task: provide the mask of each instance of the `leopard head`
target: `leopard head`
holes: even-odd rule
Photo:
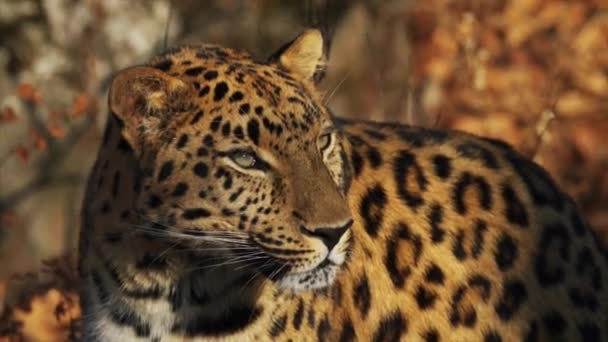
[[[223,267],[254,270],[281,287],[296,290],[324,287],[330,284],[346,261],[350,244],[351,211],[344,195],[351,179],[343,138],[334,126],[316,86],[325,69],[326,57],[322,33],[311,28],[264,61],[256,61],[249,54],[211,45],[186,46],[157,57],[147,65],[129,68],[117,74],[113,80],[109,97],[111,118],[120,129],[123,144],[134,156],[139,182],[132,206],[142,224],[155,233],[197,252],[201,260],[211,264],[219,261]]]

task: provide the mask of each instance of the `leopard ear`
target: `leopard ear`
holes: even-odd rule
[[[302,33],[292,41],[282,47],[270,57],[270,62],[276,63],[280,67],[299,78],[313,81],[314,83],[318,83],[324,76],[328,59],[323,35],[321,31],[317,29],[308,29]]]
[[[142,66],[136,66],[121,71],[113,79],[109,93],[109,107],[112,113],[122,122],[123,130],[123,137],[134,147],[142,143],[156,140],[166,133],[168,123],[176,121],[175,116],[184,114],[188,111],[192,96],[191,86],[179,79],[154,68]]]

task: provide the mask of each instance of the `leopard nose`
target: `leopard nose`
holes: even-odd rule
[[[352,226],[353,222],[354,221],[350,220],[345,224],[337,227],[327,227],[317,228],[313,230],[308,229],[302,226],[302,230],[305,234],[319,239],[325,244],[327,248],[331,251],[334,246],[338,243],[340,239],[348,229]]]

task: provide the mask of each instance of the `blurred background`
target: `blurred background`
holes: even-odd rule
[[[74,292],[75,274],[71,266],[79,227],[79,210],[85,179],[94,159],[106,116],[106,94],[111,74],[124,67],[143,62],[166,47],[199,40],[251,51],[263,59],[311,23],[323,23],[333,32],[329,72],[322,85],[333,111],[342,117],[397,121],[429,127],[454,128],[505,140],[542,165],[576,201],[598,234],[608,241],[608,37],[608,0],[373,0],[363,1],[329,0],[285,1],[255,0],[136,0],[0,0],[0,313],[0,341],[43,340],[64,340],[70,337],[71,317],[78,314]]]

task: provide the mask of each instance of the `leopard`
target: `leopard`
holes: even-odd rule
[[[84,194],[79,249],[83,340],[94,341],[608,341],[608,252],[570,197],[558,187],[547,171],[503,141],[453,130],[341,118],[328,109],[320,83],[329,63],[327,38],[319,28],[308,28],[267,58],[258,58],[247,52],[211,44],[177,46],[147,61],[114,74],[108,94],[108,120]]]

